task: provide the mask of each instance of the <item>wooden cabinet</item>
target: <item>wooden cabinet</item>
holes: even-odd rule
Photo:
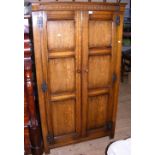
[[[45,151],[46,153],[51,148],[103,136],[114,136],[115,125],[120,73],[121,51],[122,33],[123,15],[125,4],[113,3],[45,3],[36,3],[32,5],[33,32],[36,68],[38,92],[43,136]]]

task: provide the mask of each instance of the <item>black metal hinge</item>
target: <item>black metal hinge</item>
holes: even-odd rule
[[[37,23],[38,27],[41,28],[43,27],[43,17],[42,16],[38,16]]]
[[[117,26],[120,25],[120,16],[116,16],[115,19],[115,23]]]
[[[47,143],[50,144],[53,142],[53,134],[52,136],[49,132],[47,135]]]
[[[113,73],[112,78],[112,83],[114,83],[115,82],[117,78],[116,73]]]
[[[43,81],[42,86],[42,91],[45,93],[47,90],[47,85],[45,81]]]
[[[107,122],[106,127],[107,130],[111,130],[113,126],[113,122],[112,121],[108,121],[110,122]]]

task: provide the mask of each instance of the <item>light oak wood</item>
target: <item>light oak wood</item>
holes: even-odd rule
[[[89,42],[88,46],[90,51],[89,53],[88,62],[88,90],[90,91],[93,89],[97,89],[98,94],[93,93],[93,97],[88,96],[88,101],[87,108],[85,108],[90,110],[86,112],[88,116],[86,123],[87,125],[87,135],[91,135],[92,134],[105,132],[106,127],[106,123],[112,119],[112,102],[113,94],[112,96],[113,90],[113,83],[112,79],[114,72],[113,65],[114,67],[114,60],[115,58],[113,54],[114,49],[116,40],[115,39],[112,35],[113,31],[115,31],[115,27],[113,26],[114,20],[110,13],[106,13],[99,11],[100,12],[95,11],[97,12],[93,12],[93,17],[90,13],[89,16]],[[105,15],[102,17],[103,13]],[[102,92],[107,92],[105,93],[100,93]],[[107,18],[104,17],[107,15]],[[96,53],[94,52],[96,49]],[[93,50],[93,55],[92,53]]]
[[[60,10],[62,11],[54,11],[50,12],[52,11],[47,11],[47,14],[48,20],[57,20],[64,19],[62,20],[66,19],[64,20],[70,20],[74,19],[75,13],[72,11],[64,11]]]
[[[88,47],[89,49],[88,44],[88,32],[89,34],[88,26],[88,22],[89,18],[88,13],[87,11],[83,11],[82,14],[82,19],[83,17],[82,24],[82,50],[81,48],[82,52],[82,136],[85,137],[87,133],[86,134],[87,126],[87,119],[88,103],[88,51],[89,53]]]
[[[88,87],[91,88],[98,88],[102,87],[107,86],[109,85],[111,81],[111,77],[112,75],[110,73],[111,61],[111,57],[108,55],[104,56],[90,56],[89,59],[89,68],[88,66],[89,70],[88,80],[89,84]]]
[[[49,58],[62,58],[71,57],[75,56],[75,52],[73,51],[66,51],[56,52],[50,51],[48,55]]]
[[[46,2],[46,1],[47,0],[36,3],[32,3],[32,10],[35,11],[39,11],[44,10],[49,11],[53,10],[51,11],[70,11],[75,10],[73,11],[77,10],[75,11],[79,10],[90,11],[105,11],[110,12],[110,11],[114,12],[114,11],[118,12],[122,12],[122,13],[124,12],[126,3],[113,3],[97,2],[85,2],[87,3],[81,2],[76,2],[78,3],[72,2],[69,3],[65,2],[53,2],[51,3],[52,5],[51,4],[50,6],[50,2]]]
[[[72,98],[75,98],[76,97],[75,93],[67,93],[63,94],[51,95],[51,101],[55,101],[64,100]]]
[[[89,46],[90,48],[95,47],[106,47],[111,46],[111,42],[112,34],[111,35],[112,29],[112,22],[110,21],[103,21],[105,20],[100,21],[93,19],[94,20],[90,20],[89,23]]]
[[[91,96],[96,96],[94,95],[98,96],[96,95],[107,94],[109,92],[109,88],[108,87],[106,88],[105,86],[104,88],[92,89],[89,90],[88,95]]]
[[[111,53],[111,45],[110,47],[106,47],[106,48],[103,47],[99,48],[101,47],[97,48],[98,47],[93,48],[89,48],[89,53],[90,57],[92,55],[111,55],[112,51]]]
[[[42,127],[45,149],[46,154],[52,148],[103,136],[113,136],[115,127],[117,103],[118,98],[119,72],[121,45],[118,45],[118,38],[121,42],[121,29],[122,31],[124,5],[120,4],[106,3],[82,3],[56,3],[45,3],[41,2],[32,6],[33,11],[32,15],[34,23],[33,23],[35,54],[39,97],[39,101],[41,112]],[[116,16],[120,16],[120,23],[116,24]],[[50,134],[51,139],[48,143],[47,138]],[[42,91],[43,83],[45,83],[44,88],[47,88]],[[43,21],[36,21],[43,18]],[[39,22],[38,28],[36,27]]]
[[[82,20],[81,22],[82,15],[81,11],[76,11],[75,14],[75,19],[76,25],[75,23],[76,35],[75,33],[76,37],[76,45],[75,49],[76,55],[75,54],[76,70],[76,91],[77,89],[76,94],[76,103],[77,101],[76,108],[76,119],[75,117],[77,124],[76,124],[77,126],[76,127],[78,135],[81,136],[81,132],[82,128],[81,123],[82,125],[81,121],[82,123],[81,119],[82,121],[81,112],[82,114],[81,109],[81,103],[82,105],[81,98],[81,83],[82,85],[81,76],[81,72],[82,68],[81,63],[82,59],[81,54],[81,48],[82,50],[81,45],[82,47],[81,43],[82,39],[81,34],[82,30],[81,28]]]
[[[61,101],[57,101],[52,103],[52,109],[50,110],[52,115],[54,116],[53,119],[53,125],[54,123],[53,128],[54,136],[58,136],[66,134],[75,132],[75,109],[74,111],[75,107],[75,100],[71,99],[67,99],[69,100]],[[62,116],[64,117],[59,117]]]
[[[116,123],[117,122],[113,120],[116,120],[117,111],[118,101],[119,90],[120,74],[121,65],[122,45],[122,39],[123,23],[124,15],[122,13],[117,13],[119,14],[115,14],[120,16],[120,22],[121,24],[116,27],[116,32],[113,34],[117,34],[113,36],[117,37],[116,38],[116,45],[114,51],[115,49],[114,55],[116,58],[114,63],[116,64],[115,67],[115,72],[117,76],[117,79],[115,83],[114,84],[114,92],[116,93],[113,93],[113,115],[112,119],[114,123],[113,128],[113,133],[112,137],[114,137]],[[116,18],[115,15],[114,18]]]
[[[41,52],[36,52],[41,50],[39,49],[42,49],[41,44],[42,44],[41,41],[42,36],[41,35],[41,31],[38,26],[37,23],[39,14],[40,15],[42,16],[42,12],[32,12],[32,15],[33,19],[32,17],[33,37],[34,46],[35,58],[36,71],[37,81],[38,94],[39,104],[40,110],[42,129],[42,133],[44,133],[44,135],[47,135],[48,131],[47,123],[46,114],[45,115],[46,108],[45,104],[40,104],[40,103],[44,103],[45,102],[44,93],[42,91],[41,85],[43,80],[42,63],[41,63],[42,61]],[[45,153],[46,151],[47,153],[49,149],[48,146],[48,142],[47,144],[46,136],[43,136],[44,146]]]
[[[74,58],[61,58],[56,59],[50,59],[49,62],[49,67],[50,83],[50,88],[49,88],[51,93],[58,93],[68,91],[74,91],[75,89],[75,62]],[[63,74],[63,78],[62,76]]]
[[[103,127],[107,120],[107,112],[108,96],[106,93],[105,95],[101,95],[90,97],[89,98],[88,102],[89,106],[88,107],[88,123],[87,130],[92,129],[100,128]]]
[[[75,39],[74,33],[75,35],[75,31],[74,29],[75,25],[73,20],[59,20],[55,21],[51,20],[53,21],[48,21],[47,23],[48,45],[48,50],[56,49],[60,50],[61,49],[74,49],[75,47],[75,41],[74,37]]]
[[[116,126],[115,136],[114,139],[109,139],[108,137],[98,138],[94,140],[90,140],[85,142],[83,142],[76,144],[72,144],[67,146],[55,148],[50,150],[50,155],[105,155],[107,147],[109,144],[115,141],[125,139],[130,137],[131,135],[131,90],[130,79],[127,79],[125,78],[123,83],[120,83],[119,99]]]

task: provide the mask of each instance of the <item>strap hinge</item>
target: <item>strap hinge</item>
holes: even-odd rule
[[[53,134],[52,136],[49,132],[47,135],[47,143],[50,144],[53,142]]]
[[[116,73],[113,73],[112,78],[112,82],[114,85],[115,80],[116,82],[117,77]]]
[[[117,26],[120,25],[120,16],[117,15],[115,18],[115,23]]]
[[[42,28],[43,26],[43,17],[42,16],[38,16],[37,22],[38,28]]]
[[[110,121],[106,123],[106,128],[107,130],[111,130],[113,126],[113,122],[111,121]]]
[[[45,93],[47,90],[47,85],[45,81],[43,81],[42,86],[42,91]]]

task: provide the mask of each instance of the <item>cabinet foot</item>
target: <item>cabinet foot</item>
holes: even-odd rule
[[[50,149],[49,148],[45,148],[44,146],[44,149],[45,155],[49,155],[50,153]]]
[[[114,133],[112,133],[109,135],[109,139],[114,139]]]

